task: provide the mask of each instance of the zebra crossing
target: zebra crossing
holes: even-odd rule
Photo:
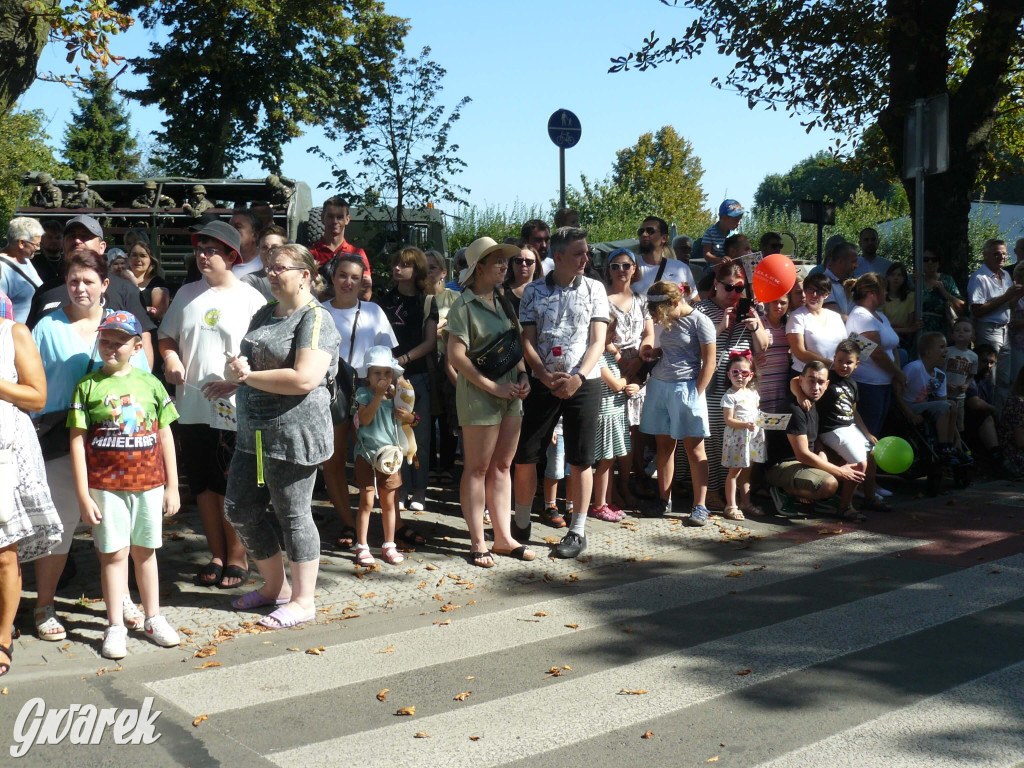
[[[769,552],[682,570],[630,583],[438,621],[433,613],[421,626],[324,646],[321,654],[291,653],[147,682],[144,688],[168,709],[209,714],[209,725],[275,765],[500,766],[521,764],[610,765],[644,755],[648,765],[837,766],[1013,766],[1024,759],[1024,554],[960,570],[900,557],[922,541],[853,531]],[[284,633],[279,646],[301,642]]]

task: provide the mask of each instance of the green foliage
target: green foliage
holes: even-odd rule
[[[853,197],[859,188],[868,189],[876,198],[884,200],[894,197],[905,197],[902,188],[882,167],[844,162],[828,151],[821,151],[795,164],[785,174],[771,174],[764,178],[754,195],[754,208],[768,208],[796,212],[801,200],[825,200],[838,203],[845,203]]]
[[[15,110],[0,121],[0,154],[5,160],[0,169],[0,228],[5,231],[22,192],[22,183],[26,173],[33,171],[47,171],[56,178],[65,177],[71,170],[55,158],[53,149],[48,142],[50,138],[43,128],[47,116],[41,111],[19,111]],[[26,187],[24,193],[27,199],[30,189]]]
[[[465,96],[450,110],[436,101],[443,89],[444,68],[429,59],[430,48],[425,46],[418,57],[399,57],[381,80],[373,88],[373,99],[364,108],[365,123],[358,131],[350,132],[344,146],[345,153],[358,153],[358,169],[353,176],[325,151],[315,146],[310,152],[331,163],[336,188],[355,204],[370,199],[394,199],[396,232],[402,232],[402,212],[405,207],[425,207],[429,204],[446,203],[468,207],[466,199],[470,190],[452,181],[467,165],[459,156],[459,145],[451,142],[450,133],[471,98]]]
[[[229,176],[244,160],[257,159],[271,172],[280,173],[283,145],[300,134],[302,124],[320,124],[344,133],[362,126],[371,88],[381,81],[407,29],[406,21],[387,14],[380,0],[326,0],[317,4],[302,0],[203,0],[125,0],[121,5],[139,12],[139,19],[147,29],[160,29],[160,41],[150,44],[150,56],[133,60],[135,71],[147,78],[147,86],[129,94],[144,104],[158,104],[167,116],[157,137],[162,145],[159,161],[166,173],[204,177]]]
[[[640,136],[636,145],[617,152],[611,175],[603,180],[592,180],[581,174],[580,188],[570,185],[566,188],[566,204],[580,212],[581,225],[590,231],[590,240],[596,242],[619,240],[634,237],[636,228],[647,215],[655,215],[675,224],[679,232],[700,236],[715,218],[705,208],[706,197],[701,186],[703,168],[690,143],[670,126],[664,126],[656,134],[646,133]]]
[[[551,220],[551,213],[536,205],[528,206],[518,202],[509,207],[498,206],[463,206],[458,209],[447,225],[447,235],[449,250],[452,254],[459,248],[468,246],[474,240],[483,236],[488,236],[499,242],[510,237],[519,238],[522,224],[531,219]]]
[[[115,97],[115,88],[105,73],[97,71],[87,83],[87,93],[77,98],[77,107],[64,134],[65,147],[62,154],[73,172],[84,172],[94,179],[126,179],[137,178],[140,159],[136,140],[131,133],[128,113],[124,102]]]

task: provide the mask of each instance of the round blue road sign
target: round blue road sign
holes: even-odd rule
[[[579,141],[581,136],[581,123],[577,116],[569,110],[559,109],[550,116],[547,128],[549,136],[554,144],[562,149],[574,147]]]

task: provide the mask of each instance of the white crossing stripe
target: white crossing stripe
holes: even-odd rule
[[[902,768],[995,768],[1019,765],[1024,759],[1024,663],[1018,663],[921,701],[762,764],[759,768],[805,768],[809,766],[828,766],[832,768],[864,768],[880,766],[898,766]]]
[[[346,762],[363,766],[392,766],[391,754],[382,745],[403,743],[403,758],[411,764],[435,766],[497,766],[541,754],[710,701],[715,698],[1015,600],[1024,594],[1024,555],[1018,555],[782,622],[593,674],[560,678],[554,685],[455,710],[271,754],[267,758],[280,766],[327,766],[343,754]],[[646,695],[617,695],[623,689],[646,689]],[[417,730],[430,733],[430,739],[410,739]],[[557,739],[552,740],[552,722],[558,722]],[[468,740],[470,734],[481,736],[479,743]],[[747,668],[752,674],[736,675]]]
[[[454,618],[450,627],[430,626],[387,635],[385,644],[394,644],[396,652],[380,655],[382,637],[329,646],[326,658],[295,654],[151,682],[147,687],[187,712],[214,713],[258,705],[407,672],[430,665],[447,663],[573,634],[572,623],[585,630],[634,619],[653,613],[815,574],[919,546],[925,541],[860,532],[824,538],[764,554],[742,554],[737,561],[727,561],[642,581],[466,618]],[[743,578],[724,578],[729,572],[743,571]],[[210,690],[218,690],[217,703],[211,703]],[[549,614],[539,620],[531,618],[538,612]],[[254,679],[263,681],[258,689],[251,684]]]

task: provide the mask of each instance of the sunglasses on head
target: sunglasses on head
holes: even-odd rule
[[[640,227],[637,231],[637,236],[640,236],[644,234],[650,235],[654,235],[658,233],[658,229],[654,227]]]
[[[520,257],[514,257],[509,260],[514,264],[522,266],[532,266],[536,263],[535,259],[531,259]]]
[[[628,270],[634,266],[631,262],[616,262],[609,264],[609,269],[613,271],[623,271]]]
[[[723,282],[718,282],[719,286],[723,288],[727,292],[742,292],[745,288],[745,284],[743,283],[734,284],[730,285]]]

